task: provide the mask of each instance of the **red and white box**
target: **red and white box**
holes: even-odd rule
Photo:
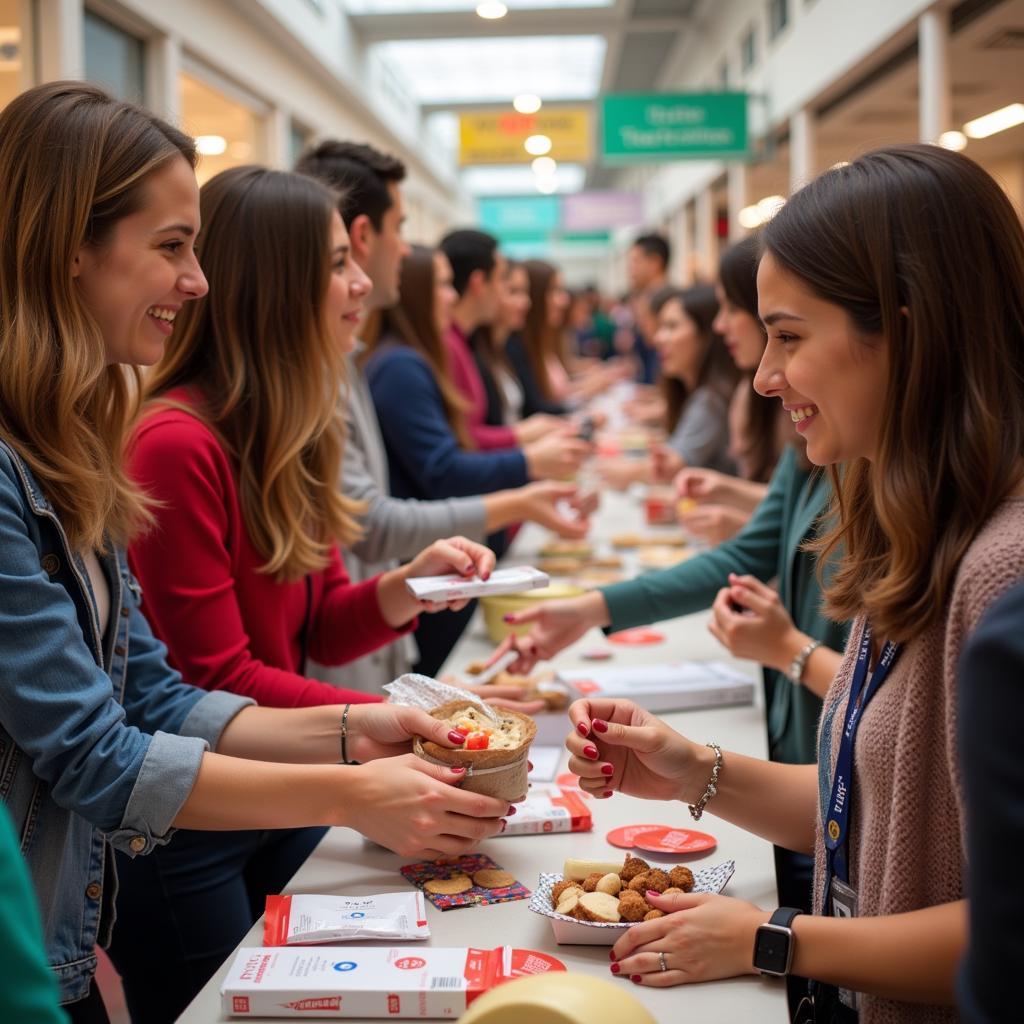
[[[406,579],[406,588],[413,597],[420,601],[446,602],[485,596],[503,596],[546,587],[551,583],[548,575],[533,567],[519,566],[494,570],[486,581],[476,577],[469,578],[456,575],[417,577]]]
[[[495,838],[517,835],[592,831],[593,819],[585,797],[578,791],[564,789],[556,784],[534,783],[530,787],[526,800],[516,805],[516,815],[509,819],[505,831]]]
[[[401,947],[261,947],[240,949],[221,987],[222,1011],[232,1017],[418,1019],[457,1019],[477,997],[495,986],[519,976],[565,970],[563,963],[541,952],[500,947],[494,949]]]

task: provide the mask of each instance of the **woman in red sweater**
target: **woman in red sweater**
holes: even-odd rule
[[[159,312],[175,326],[162,361],[147,382],[145,413],[131,441],[130,472],[156,501],[154,528],[130,546],[130,561],[143,589],[143,609],[178,670],[194,685],[248,695],[262,705],[289,707],[373,702],[380,699],[358,691],[345,691],[303,675],[307,655],[324,664],[339,664],[363,655],[411,630],[419,612],[432,610],[407,594],[406,578],[452,572],[487,576],[495,563],[490,550],[460,537],[436,542],[404,567],[352,586],[343,567],[338,545],[358,537],[360,506],[338,492],[344,428],[337,397],[343,392],[344,356],[351,348],[369,280],[351,258],[334,193],[305,177],[249,167],[222,172],[201,189],[202,243],[199,260],[211,286],[209,298]],[[236,945],[262,909],[265,894],[279,891],[318,842],[322,829],[181,833],[155,857],[119,860],[118,921],[111,952],[123,979],[134,1019],[170,1022]]]

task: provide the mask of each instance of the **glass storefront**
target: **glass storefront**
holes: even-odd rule
[[[233,166],[262,161],[261,120],[257,113],[238,99],[191,73],[182,73],[180,82],[181,94],[181,117],[183,128],[195,137],[200,154],[197,176],[201,184],[223,170]]]
[[[142,40],[86,9],[84,13],[84,34],[85,78],[103,87],[119,98],[136,103],[143,103],[145,99],[144,77],[145,57],[145,44]]]

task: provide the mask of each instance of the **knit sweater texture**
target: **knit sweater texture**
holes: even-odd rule
[[[849,861],[852,885],[858,895],[858,915],[866,917],[904,913],[966,898],[965,823],[957,745],[957,667],[962,649],[987,609],[1007,590],[1024,578],[1024,496],[1005,500],[975,538],[959,566],[943,618],[907,643],[888,677],[863,713],[855,744]],[[864,620],[855,621],[844,659],[825,700],[819,739],[819,793],[822,816],[828,803],[851,682]],[[959,1020],[953,1007],[918,1005],[861,995],[861,1024],[935,1024]],[[820,913],[825,878],[825,860],[821,821],[819,817],[815,874],[815,904]]]

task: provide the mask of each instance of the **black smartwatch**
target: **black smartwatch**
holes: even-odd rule
[[[790,971],[794,950],[794,939],[791,927],[792,920],[803,911],[793,908],[779,908],[773,914],[768,923],[760,926],[756,932],[753,956],[753,966],[763,974],[774,976],[786,976]]]

